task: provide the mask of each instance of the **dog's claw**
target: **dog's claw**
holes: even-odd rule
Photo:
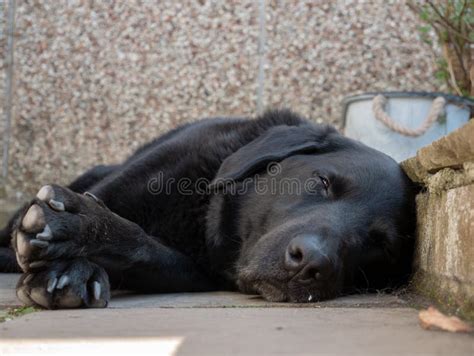
[[[99,282],[95,281],[93,283],[93,291],[95,301],[100,299],[101,291],[101,286]]]
[[[36,261],[29,264],[30,269],[31,268],[35,268],[42,267],[46,265],[46,261]]]
[[[47,292],[51,294],[56,287],[58,282],[58,279],[57,278],[53,278],[48,281],[47,288]]]
[[[58,201],[53,199],[50,199],[48,203],[51,208],[59,212],[65,211],[65,208],[64,203]]]
[[[64,276],[61,276],[56,286],[57,289],[63,289],[68,283],[69,285],[70,278],[66,275],[62,275]]]
[[[53,236],[52,233],[51,229],[48,224],[47,224],[42,232],[37,234],[36,237],[37,239],[47,241],[51,240]]]
[[[29,241],[30,245],[40,248],[44,248],[48,246],[50,244],[46,241],[39,240],[35,239],[33,239]]]
[[[89,197],[95,201],[98,202],[100,202],[99,198],[95,195],[91,193],[86,191],[86,192],[83,193],[84,196],[88,196]]]

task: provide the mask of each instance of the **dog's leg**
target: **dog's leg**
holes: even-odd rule
[[[19,272],[20,268],[17,263],[10,245],[14,228],[14,224],[18,221],[19,217],[25,213],[30,204],[26,204],[21,208],[16,211],[3,229],[0,229],[0,272]],[[68,186],[72,191],[80,193],[90,189],[93,186],[112,173],[120,166],[116,165],[108,165],[110,166],[101,165],[92,168],[77,178]]]
[[[158,238],[148,236],[140,226],[113,213],[99,200],[91,195],[80,195],[60,186],[50,185],[41,188],[36,198],[18,221],[13,234],[13,244],[19,264],[24,272],[35,273],[50,265],[52,261],[83,257],[103,267],[113,275],[120,275],[123,279],[123,286],[149,292],[192,291],[210,290],[212,286],[207,277],[199,270],[191,259],[179,252],[161,243]]]
[[[90,169],[78,177],[68,185],[68,188],[77,193],[82,193],[88,190],[93,186],[102,180],[106,177],[115,172],[121,165],[99,165]]]

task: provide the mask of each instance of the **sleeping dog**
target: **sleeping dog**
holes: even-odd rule
[[[95,167],[78,178],[67,187],[53,184],[42,186],[34,199],[16,214],[0,235],[0,265],[4,271],[19,268],[23,273],[17,287],[17,296],[25,305],[37,305],[48,308],[105,307],[110,300],[110,290],[118,288],[147,293],[190,292],[217,290],[238,290],[245,293],[255,293],[270,301],[313,302],[360,290],[371,290],[402,284],[410,274],[415,221],[414,188],[395,161],[384,154],[343,136],[330,126],[314,124],[289,111],[270,111],[254,119],[236,118],[207,119],[179,127],[147,144],[121,164]]]

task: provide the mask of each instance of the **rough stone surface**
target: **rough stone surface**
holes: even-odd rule
[[[415,264],[417,272],[414,282],[415,287],[425,294],[451,307],[457,307],[460,314],[474,320],[474,184],[451,189],[438,194],[428,193],[419,194],[417,198],[418,220],[418,226],[416,256]]]
[[[408,159],[404,161],[400,162],[400,164],[402,168],[410,179],[414,182],[419,183],[424,183],[426,179],[430,174],[422,167],[418,160],[416,156]]]
[[[18,306],[20,303],[16,296],[15,291],[15,287],[17,282],[20,275],[18,274],[0,273],[0,309],[8,307]]]
[[[2,146],[0,149],[0,152],[3,152],[3,134],[5,127],[5,111],[4,113],[5,103],[4,98],[6,79],[6,60],[7,48],[6,33],[7,11],[7,5],[5,1],[1,1],[0,4],[0,142]],[[0,179],[0,184],[3,183]]]
[[[474,120],[470,120],[466,125],[446,136],[434,142],[430,145],[421,149],[417,153],[417,159],[421,166],[427,171],[435,171],[447,167],[457,167],[466,162],[474,162]]]
[[[417,157],[413,157],[400,163],[402,167],[411,180],[424,186],[432,193],[438,193],[450,189],[474,183],[474,162],[466,162],[456,168],[443,168],[438,171],[431,173],[424,168]]]
[[[342,99],[346,96],[368,91],[409,90],[432,90],[440,86],[432,79],[434,52],[419,40],[417,29],[420,24],[417,19],[408,9],[404,1],[325,1],[317,2],[309,1],[269,1],[267,23],[268,51],[267,55],[268,79],[265,95],[267,105],[287,105],[301,111],[317,120],[340,124],[342,112]]]
[[[48,182],[65,183],[93,164],[118,162],[147,140],[179,124],[207,116],[222,115],[255,115],[258,61],[258,3],[250,0],[240,1],[72,1],[62,2],[48,1],[17,1],[15,60],[14,109],[8,194],[34,193],[39,186]],[[266,1],[266,19],[265,76],[263,100],[265,106],[288,106],[316,120],[340,124],[342,97],[367,91],[386,90],[441,90],[433,75],[436,56],[429,46],[419,40],[417,28],[420,24],[403,1],[324,1],[320,3],[305,1]],[[0,44],[0,62],[4,57],[4,35]]]
[[[343,355],[379,355],[383,354],[404,355],[422,354],[453,355],[472,355],[473,339],[470,335],[455,334],[426,331],[419,326],[416,310],[407,308],[389,309],[349,309],[345,308],[299,309],[278,308],[266,309],[256,308],[168,309],[77,310],[33,313],[0,325],[0,351],[1,355],[28,354],[51,354],[52,349],[63,355],[67,349],[79,353],[102,346],[102,351],[131,349],[138,355],[157,355],[156,347],[172,343],[174,347],[164,354],[187,355],[309,355],[320,354]]]
[[[416,272],[412,283],[416,290],[448,309],[456,312],[463,317],[474,320],[474,157],[474,121],[471,121],[459,129],[419,150],[416,156],[401,163],[408,176],[423,187],[423,191],[417,196],[417,238],[415,268]]]
[[[426,177],[425,185],[426,185],[430,193],[438,194],[449,189],[460,187],[474,183],[474,163],[469,162],[464,164],[457,169],[446,168],[442,169],[434,174]]]

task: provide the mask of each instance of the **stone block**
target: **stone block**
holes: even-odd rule
[[[421,149],[417,153],[417,160],[424,169],[429,172],[436,171],[442,168],[451,167],[458,167],[463,165],[464,162],[474,161],[474,120],[472,120],[459,129],[444,137]]]
[[[461,128],[423,148],[418,151],[416,156],[405,161],[400,164],[410,178],[421,185],[423,189],[417,197],[417,236],[415,256],[415,272],[412,284],[415,290],[443,306],[469,319],[474,320],[474,125],[474,121],[471,121]]]
[[[459,314],[474,320],[474,184],[447,190],[439,194],[427,192],[417,195],[418,224],[415,266],[416,271],[413,282],[415,289],[445,306],[455,308]]]

